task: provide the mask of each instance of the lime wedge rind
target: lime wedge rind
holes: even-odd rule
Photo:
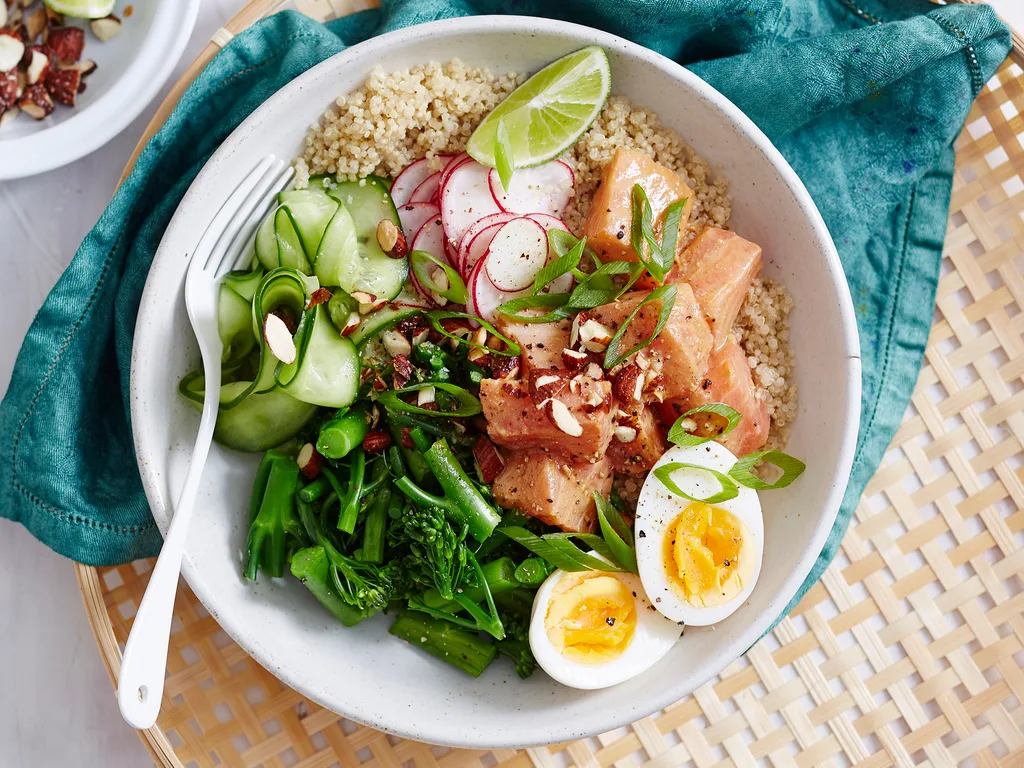
[[[466,151],[478,162],[491,167],[495,166],[495,137],[498,123],[503,122],[509,134],[516,169],[535,166],[556,158],[571,147],[590,126],[602,111],[610,93],[611,78],[610,67],[605,52],[597,46],[590,46],[564,56],[540,70],[514,91],[483,120],[469,140]]]
[[[103,18],[112,14],[115,6],[115,0],[44,0],[44,4],[54,11],[69,17],[90,19]]]

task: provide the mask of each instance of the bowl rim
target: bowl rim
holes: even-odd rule
[[[197,18],[201,0],[164,0],[158,7],[146,36],[140,41],[137,55],[117,80],[95,101],[82,108],[75,108],[75,112],[57,124],[18,138],[0,140],[0,180],[10,180],[32,176],[59,168],[91,154],[119,134],[149,105],[170,76],[185,50]]]
[[[721,666],[708,680],[745,653],[773,626],[810,572],[832,531],[854,462],[861,405],[861,365],[859,339],[852,299],[834,243],[818,210],[798,175],[764,133],[723,94],[671,59],[617,35],[578,24],[538,17],[494,15],[445,19],[407,27],[369,39],[322,61],[285,85],[244,120],[210,157],[184,196],[155,255],[142,297],[136,327],[145,328],[158,294],[166,295],[166,285],[154,277],[164,265],[180,257],[165,242],[188,198],[217,174],[239,137],[261,122],[276,102],[319,76],[320,72],[350,65],[370,53],[382,53],[422,37],[483,33],[556,33],[645,62],[692,89],[723,113],[769,160],[796,198],[820,245],[836,295],[846,359],[845,375],[849,384],[845,403],[839,404],[844,416],[844,428],[824,511],[817,522],[811,542],[766,609],[736,639],[723,648]],[[253,658],[289,686],[325,708],[376,729],[401,737],[453,747],[479,749],[524,748],[579,739],[626,725],[613,716],[602,718],[595,712],[585,731],[574,730],[572,726],[551,723],[542,738],[532,732],[524,739],[511,734],[485,740],[454,727],[438,729],[436,724],[415,723],[396,717],[387,722],[360,709],[358,702],[346,701],[341,708],[327,690],[290,672],[288,659],[269,652],[250,636],[251,629],[216,609],[216,598],[185,552],[181,571],[198,598],[229,636]],[[170,511],[161,502],[156,456],[167,447],[150,443],[145,429],[133,429],[136,457],[147,498],[162,535],[166,534]],[[669,706],[691,691],[668,684],[661,692],[646,699],[640,710],[628,711],[630,722]],[[152,352],[135,343],[132,350],[130,395],[132,423],[138,425],[143,399],[135,373]]]

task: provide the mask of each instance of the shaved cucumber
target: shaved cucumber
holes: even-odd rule
[[[367,341],[380,332],[393,326],[403,319],[421,314],[429,309],[428,303],[415,291],[411,285],[407,284],[399,295],[394,301],[375,311],[363,317],[359,324],[349,337],[360,349]]]
[[[339,204],[320,189],[305,189],[303,190],[289,190],[279,194],[278,198],[280,206],[288,210],[308,261],[312,262],[317,252],[324,233]]]
[[[331,321],[325,306],[320,304],[305,311],[295,335],[297,354],[294,364],[278,364],[275,379],[281,390],[298,400],[316,405],[335,408],[345,407],[354,402],[358,394],[360,368],[358,351],[350,339],[341,337]]]
[[[255,246],[257,255],[264,268],[270,270],[280,267],[294,268],[309,273],[311,269],[291,216],[287,209],[280,207],[263,222],[257,232]]]

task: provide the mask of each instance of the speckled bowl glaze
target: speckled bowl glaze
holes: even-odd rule
[[[620,38],[577,25],[524,17],[479,17],[441,21],[388,34],[352,48],[316,66],[275,94],[227,139],[191,186],[166,232],[151,271],[139,314],[132,366],[131,404],[138,462],[156,521],[164,531],[189,461],[199,415],[176,395],[177,380],[199,362],[184,306],[183,285],[188,255],[223,200],[262,155],[299,153],[306,129],[337,96],[359,86],[375,64],[390,70],[455,58],[496,71],[532,71],[584,45],[599,44],[610,54],[614,92],[651,108],[732,180],[734,229],[764,246],[766,274],[785,280],[796,301],[792,332],[800,394],[799,417],[791,433],[790,452],[807,460],[808,472],[790,488],[762,495],[766,535],[762,574],[748,604],[714,628],[692,629],[662,661],[637,678],[605,690],[583,691],[563,687],[541,673],[522,683],[507,664],[496,664],[475,680],[387,634],[387,617],[378,617],[346,630],[295,580],[246,582],[241,575],[249,492],[256,459],[214,447],[205,475],[185,557],[184,576],[212,615],[256,660],[302,694],[347,717],[403,737],[461,747],[517,747],[571,740],[609,730],[650,714],[688,694],[746,651],[772,624],[803,582],[832,528],[852,464],[859,416],[860,362],[852,303],[834,246],[820,216],[800,180],[765,136],[727,99],[676,63]]]

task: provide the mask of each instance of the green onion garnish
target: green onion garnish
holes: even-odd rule
[[[603,538],[615,560],[631,573],[638,574],[636,555],[633,544],[633,533],[620,511],[598,493],[594,492],[593,497],[596,504],[597,514]]]
[[[542,268],[536,275],[532,294],[537,295],[545,287],[559,277],[577,268],[585,249],[586,239],[585,237],[576,241],[574,245],[566,252],[558,257],[555,261]],[[573,238],[570,234],[560,230],[550,230],[548,234],[549,245],[557,254],[560,241],[564,243],[564,237]]]
[[[573,310],[585,310],[613,302],[631,288],[643,273],[644,265],[637,262],[620,260],[605,263],[600,266],[575,288],[566,303],[567,308]],[[627,275],[627,281],[622,287],[616,288],[609,278],[621,274]]]
[[[541,294],[517,298],[501,304],[496,311],[519,322],[530,323],[541,323],[556,322],[570,316],[573,312],[563,307],[570,294],[561,293],[557,294]],[[524,315],[519,313],[525,310],[530,310],[539,308],[555,308],[550,312],[540,315]]]
[[[738,411],[723,403],[709,403],[692,409],[680,416],[669,430],[667,437],[669,441],[676,445],[683,446],[697,446],[730,433],[740,423],[742,416]],[[726,424],[724,428],[712,435],[695,435],[690,430],[699,426],[689,417],[699,413],[708,413],[717,415],[726,419]]]
[[[677,294],[677,286],[669,284],[655,289],[650,294],[640,301],[614,335],[606,350],[604,361],[604,369],[609,370],[653,342],[665,327],[671,314]],[[625,353],[620,353],[619,349],[623,335],[642,308],[647,304],[657,300],[661,300],[661,309],[657,323],[651,335],[637,343]]]
[[[556,533],[538,536],[519,526],[499,526],[497,530],[523,546],[555,567],[563,570],[576,572],[590,570],[614,572],[623,571],[622,567],[605,562],[581,550],[573,541],[579,541],[610,561],[614,561],[614,557],[604,540],[596,534]]]
[[[477,415],[482,411],[479,399],[464,389],[452,384],[441,382],[425,382],[404,387],[400,389],[387,391],[378,395],[377,401],[389,411],[405,412],[443,418],[465,417]],[[433,387],[450,395],[456,400],[457,409],[446,411],[434,411],[404,401],[400,396],[416,392],[427,387]]]
[[[666,209],[662,230],[662,242],[658,244],[653,227],[653,211],[645,192],[639,184],[635,184],[632,190],[632,203],[631,244],[640,261],[657,281],[661,282],[674,264],[678,232],[687,198],[676,201]]]
[[[424,288],[456,304],[465,304],[468,300],[468,292],[464,282],[461,277],[452,267],[425,251],[415,250],[409,254],[411,268]],[[439,267],[443,270],[447,280],[447,286],[439,285],[434,282],[430,274],[432,265]]]
[[[495,167],[498,173],[503,189],[507,191],[512,179],[514,167],[514,159],[508,133],[503,121],[499,120],[496,131],[494,152],[495,158]]]
[[[749,454],[737,460],[729,472],[729,476],[738,483],[748,488],[756,490],[767,490],[783,488],[788,486],[804,472],[806,465],[798,459],[778,450],[770,450]],[[752,468],[760,461],[764,461],[775,466],[782,471],[782,476],[773,483],[766,482],[752,473]]]
[[[739,494],[738,486],[732,477],[721,472],[701,465],[678,462],[672,462],[656,468],[653,472],[654,476],[672,493],[691,501],[713,504],[736,498]],[[672,480],[671,475],[676,471],[681,469],[690,469],[710,474],[719,482],[721,489],[717,492],[705,498],[699,498],[686,493]]]
[[[433,328],[446,337],[468,345],[468,346],[483,349],[490,353],[502,356],[514,357],[521,355],[521,348],[517,343],[500,332],[489,322],[476,316],[461,312],[453,311],[432,311],[426,315]],[[444,328],[441,321],[446,319],[464,319],[474,321],[480,325],[506,345],[506,349],[499,350],[474,342],[471,338],[458,336]]]

